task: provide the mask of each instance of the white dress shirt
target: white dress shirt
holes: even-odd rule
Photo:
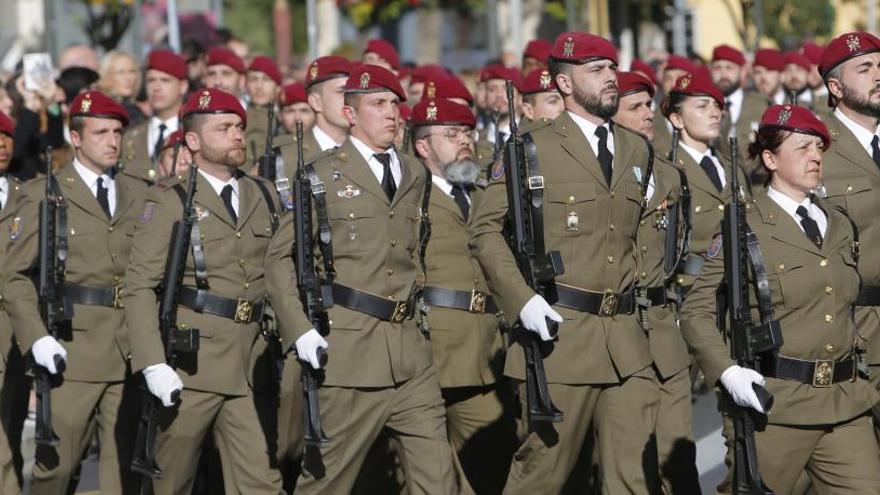
[[[725,101],[729,104],[729,110],[731,125],[731,129],[735,126],[741,114],[744,98],[744,93],[741,87],[739,88],[730,95],[726,97]]]
[[[801,217],[796,211],[799,206],[804,206],[809,216],[816,222],[820,232],[824,238],[827,228],[827,217],[822,209],[815,205],[808,195],[803,201],[799,202],[776,190],[772,186],[768,186],[767,195],[796,222],[796,224],[802,231],[804,230],[801,224]]]
[[[226,184],[227,185],[231,185],[233,191],[231,199],[232,207],[238,217],[239,212],[239,182],[237,176],[234,174],[228,181],[224,181],[211,175],[206,173],[199,168],[198,171],[202,177],[206,179],[219,197]]]
[[[454,200],[452,193],[453,185],[448,180],[443,177],[436,175],[432,174],[432,180],[434,184],[450,198]],[[472,204],[470,194],[465,188],[468,204]]]
[[[785,104],[787,96],[785,90],[781,87],[776,93],[773,98],[774,103],[777,104],[781,104],[779,105]]]
[[[834,116],[842,123],[853,133],[857,140],[867,152],[869,156],[873,156],[873,152],[871,144],[874,136],[880,133],[880,125],[873,133],[848,117],[838,107],[834,112]]]
[[[325,132],[317,125],[312,126],[312,132],[322,152],[323,151],[337,147],[341,144],[336,142]]]
[[[350,136],[351,141],[354,146],[362,156],[381,185],[384,173],[383,165],[375,157],[376,152],[372,151],[369,147],[357,138]],[[387,149],[383,152],[390,154],[391,158],[390,167],[395,186],[399,187],[402,175],[402,169],[393,145]]]
[[[595,156],[598,156],[599,139],[596,135],[597,126],[591,122],[569,111],[568,112],[569,115],[582,132],[588,141]],[[609,130],[608,131],[607,147],[613,157],[615,151],[613,134],[607,122],[602,126]]]
[[[490,120],[486,127],[486,137],[487,141],[493,144],[495,143],[496,135],[496,131],[494,123]],[[508,125],[499,126],[499,131],[501,135],[502,139],[502,145],[510,135],[510,126],[508,121]]]
[[[710,147],[704,154],[687,145],[683,141],[679,141],[680,148],[686,151],[693,160],[699,165],[704,156],[708,156],[714,164],[720,180],[722,188],[726,186],[726,173],[724,168],[718,159],[712,155]]]
[[[148,133],[147,137],[148,147],[148,153],[152,159],[156,144],[156,141],[159,137],[160,132],[159,125],[164,124],[166,128],[163,134],[163,140],[166,140],[174,132],[178,130],[179,124],[178,116],[176,115],[164,121],[163,121],[156,116],[151,117],[148,126]]]
[[[75,158],[73,161],[74,168],[91,192],[93,196],[97,199],[97,182],[99,178],[103,179],[103,185],[108,191],[108,200],[111,216],[115,213],[116,205],[116,193],[115,180],[109,174],[105,173],[100,175],[87,168]]]
[[[8,201],[9,193],[9,189],[10,183],[8,179],[5,175],[0,175],[0,206],[1,204],[0,210],[5,209],[7,205]]]

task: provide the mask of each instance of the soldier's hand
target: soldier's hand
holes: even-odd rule
[[[519,316],[521,322],[524,328],[539,335],[543,341],[549,341],[554,339],[548,328],[546,319],[548,318],[559,323],[563,322],[563,317],[556,312],[546,301],[544,298],[536,294],[527,302],[521,310]]]
[[[160,399],[165,407],[170,407],[174,405],[179,394],[183,388],[183,384],[179,376],[171,367],[164,363],[147,366],[143,371],[147,386],[150,392],[155,396]]]
[[[322,366],[318,354],[318,348],[327,349],[330,345],[320,334],[317,330],[311,329],[296,340],[295,345],[298,358],[302,361],[307,362],[315,369],[320,369]]]
[[[46,335],[33,343],[31,350],[34,360],[36,364],[45,368],[50,374],[54,374],[58,373],[55,356],[60,356],[62,361],[66,361],[67,352],[54,337]]]
[[[753,388],[753,382],[763,386],[765,385],[765,379],[761,374],[754,370],[736,365],[732,365],[721,374],[720,380],[736,404],[743,407],[750,407],[761,413],[765,412]]]

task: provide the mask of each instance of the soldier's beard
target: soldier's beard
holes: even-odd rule
[[[616,93],[610,102],[603,102],[601,90],[598,94],[589,94],[580,88],[575,87],[572,95],[576,103],[589,113],[603,119],[609,119],[614,116],[617,112],[619,104],[619,97]]]
[[[716,85],[721,90],[725,97],[729,96],[738,90],[740,86],[738,82],[725,79],[721,79]]]
[[[470,156],[452,161],[443,166],[443,174],[448,181],[459,185],[468,186],[474,184],[480,176],[480,167]]]
[[[203,146],[200,151],[204,159],[209,162],[234,168],[238,168],[244,165],[246,160],[244,148],[236,148],[229,150],[217,150]]]
[[[880,118],[880,102],[873,102],[870,98],[875,92],[880,92],[880,88],[872,88],[866,98],[851,91],[851,89],[845,85],[842,85],[842,100],[843,104],[861,114],[873,117]]]

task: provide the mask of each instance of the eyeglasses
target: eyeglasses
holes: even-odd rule
[[[468,128],[449,128],[442,132],[428,134],[434,136],[442,136],[452,143],[457,143],[464,139],[468,141],[476,141],[477,133],[475,130]]]

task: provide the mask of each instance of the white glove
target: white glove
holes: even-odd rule
[[[726,390],[737,405],[744,407],[750,407],[761,413],[765,413],[757,396],[752,387],[753,382],[763,386],[765,385],[765,380],[763,376],[756,371],[736,365],[732,365],[721,374],[720,380]]]
[[[553,310],[551,306],[546,302],[544,298],[536,294],[524,305],[520,312],[519,317],[524,328],[539,335],[543,341],[549,341],[554,339],[549,332],[546,320],[548,318],[559,323],[563,322],[563,317]]]
[[[35,363],[47,369],[50,374],[54,374],[58,373],[55,363],[55,356],[60,355],[62,359],[66,362],[67,352],[54,337],[47,335],[39,339],[32,344],[31,350]]]
[[[315,328],[310,330],[298,338],[295,342],[296,349],[298,358],[303,361],[307,362],[315,369],[319,369],[322,367],[318,355],[318,348],[326,349],[330,346]]]
[[[143,369],[143,373],[149,390],[153,395],[160,399],[165,407],[170,407],[176,402],[171,398],[175,391],[180,392],[183,388],[183,384],[179,376],[171,367],[164,363],[149,366]]]

